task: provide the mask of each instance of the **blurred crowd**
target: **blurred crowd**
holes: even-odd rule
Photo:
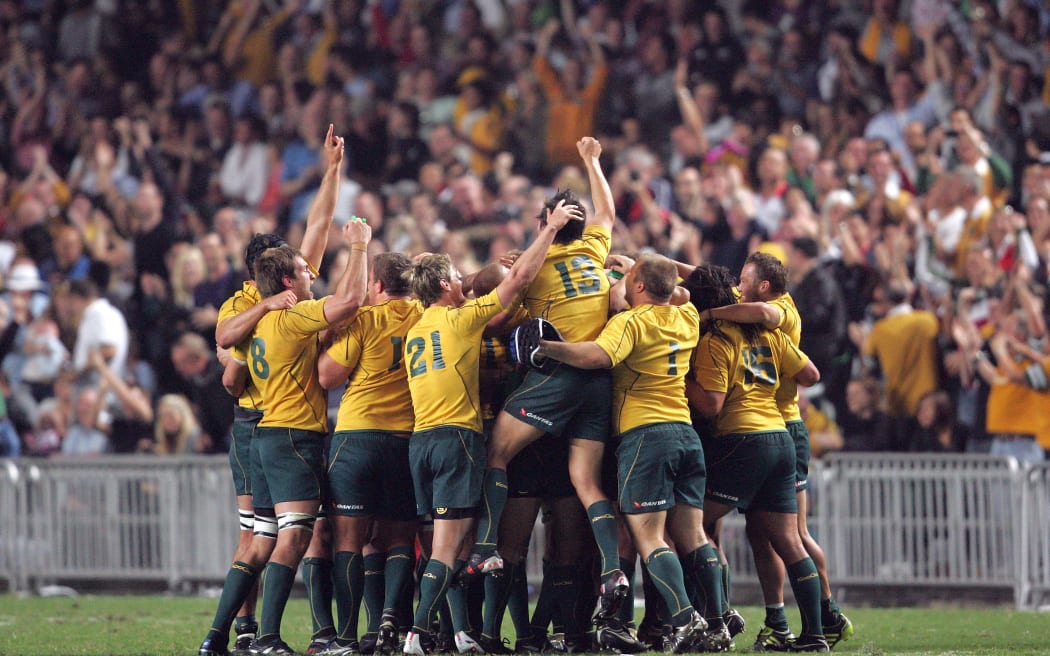
[[[1046,311],[1050,249],[1050,8],[1039,0],[267,0],[144,2],[125,0],[0,0],[0,348],[3,397],[0,455],[224,452],[234,404],[224,391],[213,337],[218,307],[244,280],[244,247],[253,233],[278,232],[297,244],[323,169],[321,146],[328,123],[347,141],[334,230],[354,215],[369,217],[375,251],[446,251],[465,274],[530,241],[542,201],[559,188],[589,196],[574,144],[581,135],[598,135],[618,208],[613,250],[632,255],[649,249],[690,264],[712,261],[738,273],[748,253],[762,249],[784,260],[803,322],[802,347],[822,371],[824,384],[803,401],[815,451],[991,451],[1036,461],[1050,445]],[[319,296],[346,256],[335,238],[316,285]]]

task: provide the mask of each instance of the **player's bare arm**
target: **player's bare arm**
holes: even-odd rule
[[[595,342],[579,342],[575,343],[540,340],[538,354],[542,356],[560,361],[580,369],[607,369],[613,366],[612,360],[606,352]]]
[[[689,401],[690,405],[698,411],[704,416],[710,418],[716,417],[721,410],[724,404],[726,393],[722,392],[707,391],[698,383],[690,378],[686,378],[686,395]]]
[[[701,316],[702,321],[710,318],[748,324],[760,324],[769,330],[774,330],[779,326],[783,318],[781,310],[775,306],[762,301],[739,303],[709,309],[703,312],[708,316]]]
[[[588,221],[588,225],[601,225],[612,231],[615,221],[615,215],[614,198],[610,187],[599,161],[602,150],[600,142],[595,138],[587,136],[580,139],[577,143],[577,148],[587,172],[591,190],[592,202],[594,206],[594,213]]]
[[[352,250],[346,268],[337,285],[335,294],[325,297],[324,313],[325,319],[330,325],[351,319],[365,301],[367,294],[367,270],[368,266],[367,245],[371,238],[371,228],[364,219],[354,218],[343,227],[343,236]]]
[[[344,139],[334,135],[334,125],[330,124],[327,131],[323,147],[323,160],[324,172],[319,188],[308,213],[300,251],[307,262],[317,271],[320,267],[327,244],[329,232],[334,216],[340,182],[340,168],[344,152]]]
[[[259,320],[268,312],[276,310],[289,309],[295,305],[297,298],[293,290],[288,290],[266,298],[247,310],[222,321],[217,325],[215,334],[217,345],[223,348],[230,348],[244,340],[251,334]]]

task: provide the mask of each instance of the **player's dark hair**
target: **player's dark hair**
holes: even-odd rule
[[[281,236],[271,233],[260,233],[254,235],[249,242],[245,250],[245,266],[250,278],[254,279],[255,275],[254,268],[255,262],[262,253],[268,249],[288,244]]]
[[[582,214],[586,215],[585,209],[579,199],[572,191],[566,189],[559,191],[545,202],[538,216],[541,226],[546,226],[548,212],[554,210],[560,202],[564,200],[566,205],[573,205],[579,208]],[[558,244],[568,244],[582,238],[585,225],[585,221],[570,220],[567,224],[556,233],[553,243]]]
[[[787,271],[782,262],[771,254],[760,252],[755,252],[748,256],[744,263],[753,265],[759,281],[768,281],[770,285],[770,292],[774,298],[782,295],[786,289],[787,279]]]
[[[706,264],[696,267],[681,285],[690,293],[690,301],[700,314],[705,310],[737,303],[737,296],[734,290],[737,281],[725,266]],[[754,344],[764,329],[760,324],[737,324],[748,344]],[[718,321],[711,320],[700,326],[702,330],[729,341],[729,337],[719,328]]]
[[[411,260],[405,254],[393,252],[379,253],[374,257],[372,262],[374,279],[382,282],[386,295],[398,297],[410,295],[411,291],[404,275],[412,266]]]

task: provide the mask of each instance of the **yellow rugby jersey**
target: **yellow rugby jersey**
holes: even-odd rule
[[[262,297],[258,289],[252,281],[243,281],[241,290],[236,292],[222,304],[218,312],[217,325],[251,308],[261,301]],[[261,397],[250,376],[246,383],[245,389],[238,399],[238,405],[243,408],[263,411],[263,406]],[[251,339],[250,335],[230,349],[231,356],[238,361],[246,363]]]
[[[781,322],[776,328],[788,336],[794,346],[798,347],[801,335],[801,319],[796,306],[790,294],[786,292],[769,303],[781,310]],[[802,420],[798,404],[798,396],[797,383],[791,378],[786,378],[781,380],[775,395],[777,403],[785,422]]]
[[[567,245],[554,243],[548,250],[546,258],[538,274],[527,290],[523,304],[531,317],[542,317],[554,324],[567,342],[592,341],[601,331],[608,316],[610,284],[604,271],[604,264],[609,254],[612,234],[605,227],[594,225],[585,228],[582,239]]]
[[[258,426],[301,429],[319,432],[327,432],[327,392],[320,386],[317,371],[319,348],[318,333],[329,326],[324,317],[324,298],[300,301],[291,309],[269,312],[257,323],[250,346],[248,362],[250,374],[261,395],[266,410]]]
[[[424,309],[418,300],[392,299],[378,305],[361,308],[351,324],[341,332],[327,352],[337,363],[352,369],[346,390],[341,400],[335,430],[379,430],[399,432],[411,432],[415,423],[404,362],[405,341],[408,330],[418,321]]]
[[[415,416],[415,432],[442,426],[456,426],[482,433],[481,409],[479,395],[479,363],[483,332],[488,321],[504,309],[495,290],[479,299],[469,300],[458,308],[447,306],[431,306],[424,309],[422,317],[407,333],[405,363]]]
[[[745,341],[739,326],[731,322],[719,321],[718,326],[728,339],[709,332],[704,334],[694,352],[693,365],[694,380],[709,392],[725,392],[725,401],[716,421],[717,435],[751,433],[785,429],[785,423],[775,399],[776,386],[785,378],[791,378],[805,367],[808,357],[792,344],[783,332],[763,330],[757,344],[751,345]]]
[[[504,333],[500,335],[485,335],[482,339],[479,367],[479,386],[482,420],[493,420],[502,408],[508,391],[506,388],[516,365],[510,355],[507,338],[511,329],[529,318],[526,310],[519,305],[513,317],[508,320]]]
[[[596,343],[613,361],[612,423],[617,435],[647,424],[670,422],[690,423],[690,410],[685,394],[685,379],[693,351],[699,339],[699,314],[690,302],[680,306],[641,305],[613,316],[597,338]]]

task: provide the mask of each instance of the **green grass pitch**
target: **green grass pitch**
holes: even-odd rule
[[[173,596],[82,596],[78,598],[43,598],[0,595],[0,656],[86,655],[101,656],[194,656],[213,615],[216,600]],[[974,654],[987,655],[1050,654],[1050,615],[1002,608],[915,608],[887,609],[845,607],[856,628],[855,638],[836,647],[835,652],[876,656],[896,654],[953,655]],[[294,648],[304,650],[309,640],[310,622],[305,599],[291,599],[283,622],[283,637]],[[748,623],[747,632],[737,638],[737,652],[748,652],[764,613],[761,608],[747,607],[741,609]],[[798,631],[798,617],[789,610],[789,618]]]

